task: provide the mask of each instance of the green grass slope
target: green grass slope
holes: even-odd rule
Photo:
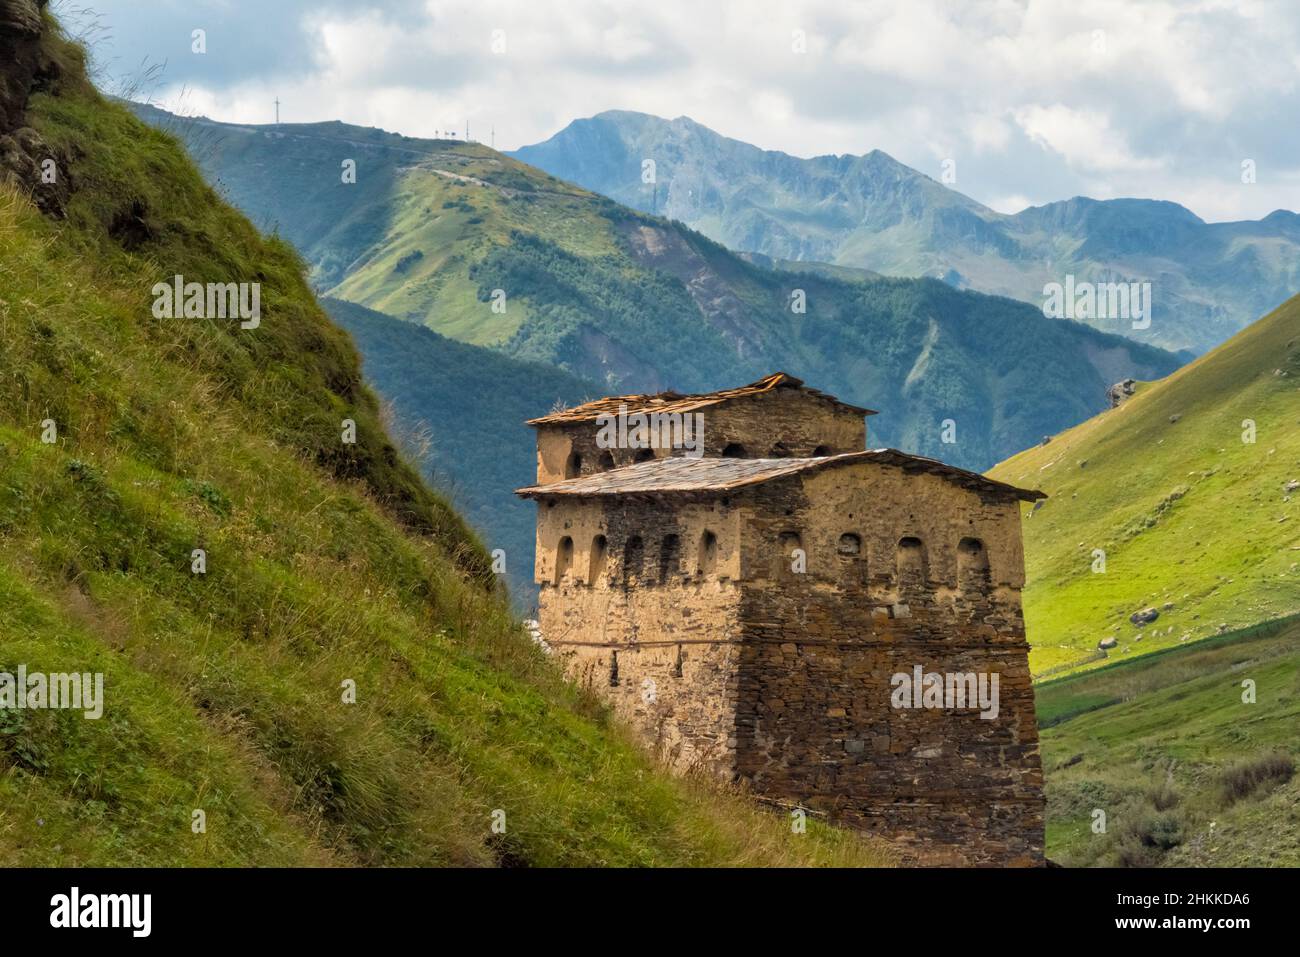
[[[1047,851],[1049,859],[1071,866],[1300,866],[1300,779],[1294,775],[1300,723],[1300,622],[1292,618],[1038,684],[1036,692],[1047,797]],[[1248,681],[1253,683],[1253,701],[1243,699]]]
[[[1098,643],[1110,635],[1119,641],[1110,658],[1140,654],[1300,610],[1300,511],[1300,430],[1300,299],[1295,297],[1212,352],[1160,382],[1140,385],[1136,394],[1119,406],[999,465],[988,473],[998,479],[1045,490],[1050,496],[1037,511],[1027,509],[1024,527],[1028,581],[1025,608],[1035,673],[1088,666],[1101,660]],[[1152,606],[1161,617],[1142,628],[1129,623],[1129,615]],[[1105,552],[1105,572],[1093,572],[1094,549]]]
[[[956,290],[936,280],[883,279],[855,270],[805,267],[793,272],[746,260],[678,223],[643,215],[477,144],[419,140],[337,124],[246,127],[176,117],[136,104],[139,114],[184,136],[208,176],[259,223],[274,224],[315,267],[314,282],[330,295],[426,326],[450,338],[496,349],[517,359],[554,365],[608,393],[731,387],[782,368],[858,404],[879,409],[873,440],[979,469],[1105,407],[1105,389],[1119,378],[1164,376],[1180,364],[1180,357],[1078,324],[1049,320],[1028,304]],[[342,163],[356,161],[356,184],[342,183]],[[956,442],[944,442],[946,419],[956,422]]]
[[[65,220],[46,218],[11,185],[0,190],[0,671],[104,673],[104,714],[98,721],[64,710],[0,710],[0,864],[14,865],[863,864],[887,858],[855,836],[814,825],[807,834],[731,795],[663,776],[595,707],[564,683],[481,576],[484,551],[453,511],[424,487],[388,441],[348,337],[328,321],[306,286],[300,261],[284,241],[265,239],[213,193],[173,140],[98,97],[82,80],[81,56],[48,21],[44,45],[63,75],[32,95],[26,119],[52,145],[73,188]],[[229,320],[155,319],[150,311],[152,284],[177,272],[201,281],[261,281],[263,324],[250,331]],[[343,418],[358,422],[356,446],[339,441]],[[207,551],[206,575],[191,572],[194,548]],[[56,443],[40,440],[47,418],[59,428]],[[505,833],[493,833],[493,811],[504,811]],[[357,700],[345,704],[343,689],[353,681]]]

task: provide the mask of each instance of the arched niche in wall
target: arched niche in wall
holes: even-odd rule
[[[582,457],[580,453],[573,449],[566,458],[564,469],[564,478],[568,479],[580,477],[582,468]]]
[[[836,554],[839,567],[839,578],[842,585],[866,584],[868,580],[868,569],[866,551],[861,536],[853,532],[845,532],[839,536],[836,545]]]
[[[560,539],[557,547],[554,580],[554,584],[559,585],[567,575],[571,574],[573,563],[574,551],[572,537],[565,536]]]
[[[896,556],[896,570],[899,592],[923,590],[928,579],[928,558],[925,545],[919,537],[905,536],[898,541]]]
[[[958,584],[962,589],[973,588],[981,590],[987,589],[990,583],[990,571],[988,551],[983,542],[977,538],[965,537],[960,540],[957,550],[957,564]]]
[[[589,584],[595,585],[599,582],[606,571],[608,547],[606,538],[602,533],[593,537],[589,558],[588,579]]]
[[[712,531],[706,530],[701,533],[698,547],[697,564],[697,573],[701,575],[711,575],[716,573],[718,560],[719,545],[717,537]]]
[[[624,549],[621,571],[621,577],[624,585],[636,583],[641,579],[643,573],[644,553],[644,544],[640,535],[634,535],[628,539]]]
[[[663,536],[660,545],[657,578],[660,583],[665,583],[678,574],[680,570],[681,549],[679,535],[670,533]]]
[[[801,580],[807,572],[807,557],[803,548],[802,535],[796,530],[785,530],[778,537],[772,576],[778,580],[791,581]]]

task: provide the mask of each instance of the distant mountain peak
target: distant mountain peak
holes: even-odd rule
[[[1081,195],[1003,215],[876,147],[864,153],[797,157],[725,136],[685,116],[671,120],[633,111],[609,111],[574,122],[547,140],[515,151],[509,155],[632,207],[676,219],[734,250],[765,255],[774,260],[817,262],[899,276],[958,276],[965,287],[1041,305],[1043,285],[1073,276],[1077,282],[1159,281],[1151,325],[1137,329],[1121,315],[1089,318],[1093,326],[1173,349],[1204,352],[1297,291],[1300,280],[1300,217],[1281,209],[1260,222],[1208,223],[1176,201],[1135,197],[1101,200]],[[646,182],[644,160],[653,160],[653,182]]]

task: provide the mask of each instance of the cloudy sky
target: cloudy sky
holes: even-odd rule
[[[64,17],[90,40],[102,86],[124,90],[145,64],[166,63],[161,80],[148,87],[148,98],[163,107],[235,122],[271,122],[278,96],[284,122],[337,119],[423,137],[469,124],[472,137],[506,150],[544,139],[574,119],[613,108],[692,118],[728,136],[800,156],[881,150],[938,179],[946,159],[955,161],[956,189],[1004,212],[1080,194],[1098,197],[1137,196],[1175,200],[1210,221],[1260,217],[1277,208],[1300,209],[1300,2],[1277,0],[800,0],[88,0],[98,18],[77,17],[78,4],[63,0]],[[196,28],[206,32],[206,54],[191,51]],[[1242,183],[1245,161],[1254,163],[1255,183]]]

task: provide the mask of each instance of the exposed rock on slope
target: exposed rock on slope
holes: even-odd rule
[[[0,72],[0,178],[8,178],[33,195],[38,206],[47,213],[61,214],[67,202],[69,187],[66,158],[54,152],[36,130],[23,125],[28,100],[32,92],[42,88],[59,75],[61,67],[41,46],[42,11],[48,0],[0,0],[0,63],[7,64]]]

